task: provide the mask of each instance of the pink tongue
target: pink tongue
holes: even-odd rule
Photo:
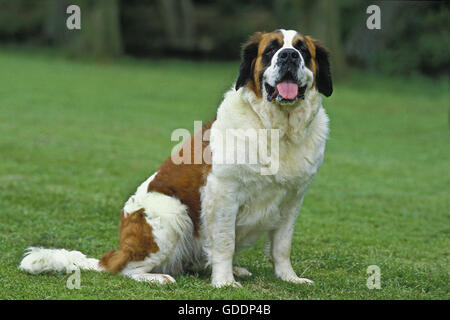
[[[298,91],[298,86],[296,83],[290,82],[282,82],[278,84],[277,85],[278,93],[285,99],[291,100],[297,97]]]

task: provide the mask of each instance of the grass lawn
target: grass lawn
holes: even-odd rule
[[[91,257],[98,257],[118,244],[119,214],[123,204],[141,182],[157,169],[176,143],[170,140],[170,133],[177,128],[193,129],[193,120],[211,120],[225,90],[230,87],[238,72],[238,63],[202,63],[178,61],[147,62],[124,60],[118,64],[99,64],[69,61],[46,54],[3,50],[0,57],[0,299],[449,299],[449,277],[450,137],[448,117],[450,98],[448,81],[433,82],[419,78],[402,79],[356,74],[335,86],[333,96],[323,102],[331,120],[331,133],[323,166],[307,194],[295,231],[292,262],[298,274],[316,281],[312,286],[285,283],[275,278],[270,264],[263,252],[264,240],[239,254],[239,262],[253,273],[252,277],[240,280],[244,288],[215,289],[210,286],[208,273],[176,276],[177,284],[166,286],[141,283],[118,276],[81,270],[81,290],[66,289],[68,275],[55,273],[33,276],[17,270],[25,248],[31,245],[79,250]],[[366,286],[368,265],[378,265],[381,270],[381,290],[369,290]]]

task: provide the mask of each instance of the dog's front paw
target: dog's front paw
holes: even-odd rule
[[[167,274],[156,274],[145,273],[141,274],[136,274],[126,275],[133,279],[140,282],[147,282],[152,283],[167,284],[176,283],[176,280],[171,276]]]
[[[228,286],[240,288],[243,286],[240,283],[234,280],[215,280],[217,281],[212,281],[211,285],[217,288],[219,288]]]
[[[291,268],[290,264],[291,263],[287,264],[275,266],[275,275],[282,280],[293,283],[300,284],[305,284],[303,283],[309,284],[313,284],[314,282],[313,281],[306,278],[302,278],[298,277],[294,270]]]
[[[288,277],[283,279],[282,277],[282,280],[293,283],[300,284],[306,284],[310,285],[314,283],[315,282],[311,280],[306,278],[301,278],[296,276],[294,277]]]

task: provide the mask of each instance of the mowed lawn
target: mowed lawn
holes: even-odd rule
[[[89,256],[98,257],[118,245],[119,217],[122,206],[138,185],[157,169],[176,143],[169,138],[175,128],[193,129],[193,120],[208,120],[212,118],[224,92],[232,85],[238,70],[238,63],[223,63],[168,61],[145,62],[126,59],[116,64],[106,63],[76,62],[41,53],[4,51],[0,55],[0,299],[449,299],[449,252],[450,200],[449,81],[436,82],[420,78],[402,79],[356,74],[335,85],[333,96],[323,101],[330,118],[331,131],[324,163],[306,196],[296,228],[292,249],[292,263],[298,274],[316,281],[313,286],[284,283],[274,276],[272,267],[264,253],[265,240],[239,254],[239,262],[253,273],[252,277],[240,280],[244,287],[216,289],[209,286],[209,272],[176,276],[177,283],[167,286],[135,282],[117,275],[81,270],[81,289],[66,289],[67,274],[29,275],[17,269],[26,246],[38,246],[79,250]],[[369,290],[366,285],[369,265],[378,265],[381,271],[381,290]]]

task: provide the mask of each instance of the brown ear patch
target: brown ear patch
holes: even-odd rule
[[[252,77],[252,81],[249,85],[249,88],[254,91],[255,95],[260,98],[262,97],[262,91],[261,82],[262,76],[264,72],[267,67],[263,62],[263,55],[266,48],[272,41],[277,40],[282,47],[283,41],[283,36],[281,32],[275,31],[276,32],[266,33],[262,35],[259,43],[257,56],[254,62],[253,72]]]
[[[316,74],[317,70],[316,53],[315,46],[312,38],[308,36],[298,35],[300,38],[306,45],[311,56],[311,60],[310,65],[308,68],[313,72],[314,76],[314,82],[313,86],[316,86]]]
[[[259,32],[254,34],[247,43],[243,46],[242,57],[240,68],[240,72],[236,84],[236,90],[245,85],[247,85],[249,89],[253,91],[257,97],[262,97],[261,78],[266,66],[263,62],[262,56],[266,47],[274,40],[278,40],[282,46],[283,40],[282,32],[275,31],[270,33],[263,33]]]
[[[123,269],[126,264],[131,261],[142,261],[152,253],[158,252],[159,248],[154,239],[151,225],[149,225],[145,218],[144,208],[126,215],[125,217],[123,210],[121,215],[120,238],[120,249],[107,252],[100,260],[99,265],[112,273],[116,273]]]

